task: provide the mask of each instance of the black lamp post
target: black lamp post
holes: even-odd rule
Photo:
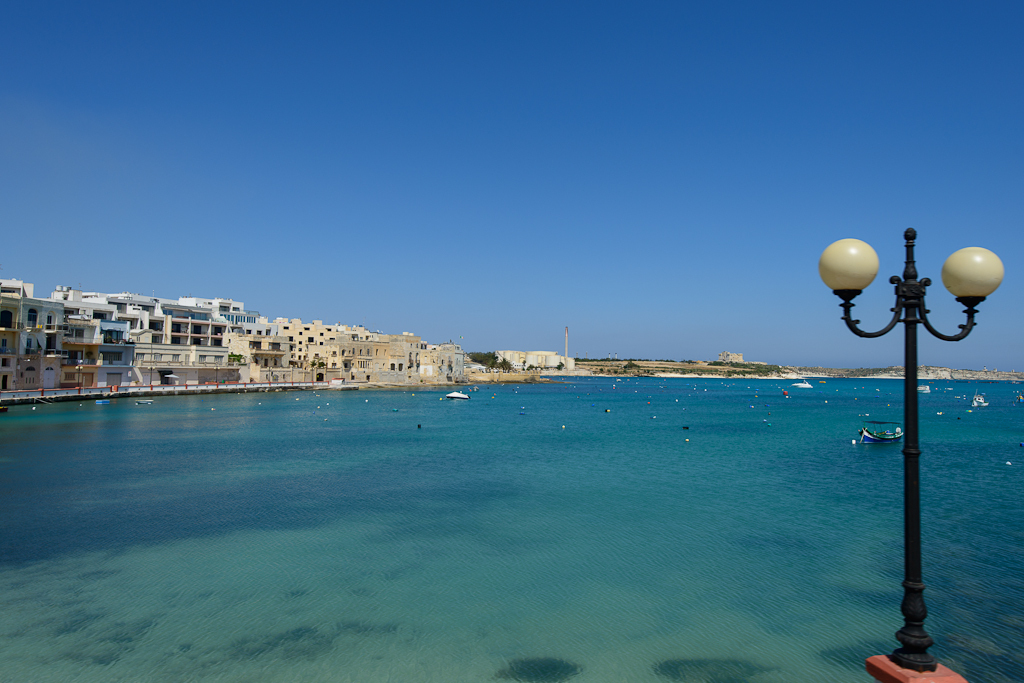
[[[922,672],[937,670],[937,662],[926,650],[934,643],[923,627],[927,612],[924,600],[921,561],[918,416],[917,375],[917,325],[922,324],[933,336],[946,341],[958,341],[966,337],[974,326],[975,307],[998,287],[1003,277],[1003,265],[997,256],[987,249],[971,247],[957,251],[946,260],[941,273],[944,285],[966,309],[966,322],[955,335],[943,335],[928,322],[924,291],[932,282],[927,278],[919,280],[914,259],[915,229],[908,229],[904,232],[906,255],[903,277],[893,276],[889,282],[895,286],[896,301],[891,321],[878,332],[865,332],[858,327],[859,321],[851,318],[852,300],[872,282],[878,270],[878,259],[873,249],[861,240],[846,239],[833,243],[823,253],[819,263],[819,272],[824,281],[842,301],[843,319],[850,330],[859,337],[879,337],[889,332],[900,322],[905,324],[904,437],[904,543],[905,563],[904,596],[900,607],[906,623],[895,635],[902,646],[893,652],[891,659],[902,668]]]

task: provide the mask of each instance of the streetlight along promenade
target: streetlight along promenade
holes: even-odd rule
[[[950,256],[942,268],[942,283],[966,309],[966,322],[955,335],[943,335],[928,322],[925,293],[931,282],[927,277],[919,281],[914,256],[916,230],[908,229],[904,232],[906,255],[903,277],[893,276],[889,282],[895,286],[896,303],[891,321],[878,332],[865,332],[851,316],[852,302],[875,278],[879,265],[878,256],[869,244],[855,239],[841,239],[825,249],[819,261],[819,272],[824,282],[842,299],[843,319],[850,330],[859,337],[879,337],[889,332],[901,321],[905,325],[904,394],[904,557],[905,564],[904,596],[900,607],[906,623],[895,635],[902,646],[888,656],[875,656],[867,659],[867,670],[875,678],[886,683],[939,680],[950,683],[965,680],[936,661],[926,650],[934,643],[923,627],[927,612],[923,595],[921,556],[918,409],[917,382],[917,325],[922,324],[933,336],[946,341],[959,341],[970,333],[975,324],[976,307],[1000,285],[1004,272],[1003,264],[993,252],[979,247],[963,248]]]

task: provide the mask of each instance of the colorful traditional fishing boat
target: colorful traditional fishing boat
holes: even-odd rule
[[[903,432],[900,423],[895,422],[873,421],[866,421],[860,430],[860,443],[894,443],[900,441],[903,436]]]

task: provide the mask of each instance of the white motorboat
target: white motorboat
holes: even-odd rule
[[[150,405],[154,403],[154,401],[152,400],[137,400],[135,405]]]
[[[930,386],[926,385],[919,385],[917,388],[917,392],[920,393],[931,393],[931,389]]]
[[[813,386],[805,379],[800,382],[791,384],[793,386],[799,388],[813,388]]]
[[[972,400],[972,407],[985,407],[989,405],[985,398],[983,394],[976,393]]]
[[[471,397],[463,393],[456,391],[457,392],[451,392],[444,397],[448,399],[459,400],[467,400]]]

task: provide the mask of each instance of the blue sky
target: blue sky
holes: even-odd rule
[[[1024,6],[1012,3],[322,3],[2,3],[0,14],[0,275],[33,281],[41,291],[66,283],[91,290],[234,297],[267,315],[359,323],[390,332],[413,331],[432,341],[462,338],[467,349],[560,350],[566,324],[575,354],[711,359],[725,349],[773,363],[866,367],[902,364],[901,336],[862,341],[844,329],[837,300],[817,278],[817,256],[833,240],[856,236],[876,246],[883,268],[855,311],[866,326],[882,327],[893,302],[888,276],[902,272],[902,231],[919,230],[918,270],[936,281],[930,302],[933,320],[953,332],[961,309],[938,281],[943,259],[958,248],[983,245],[1000,255],[1008,271],[1002,288],[982,305],[978,329],[962,343],[922,341],[922,364],[1024,370],[1024,278]]]

